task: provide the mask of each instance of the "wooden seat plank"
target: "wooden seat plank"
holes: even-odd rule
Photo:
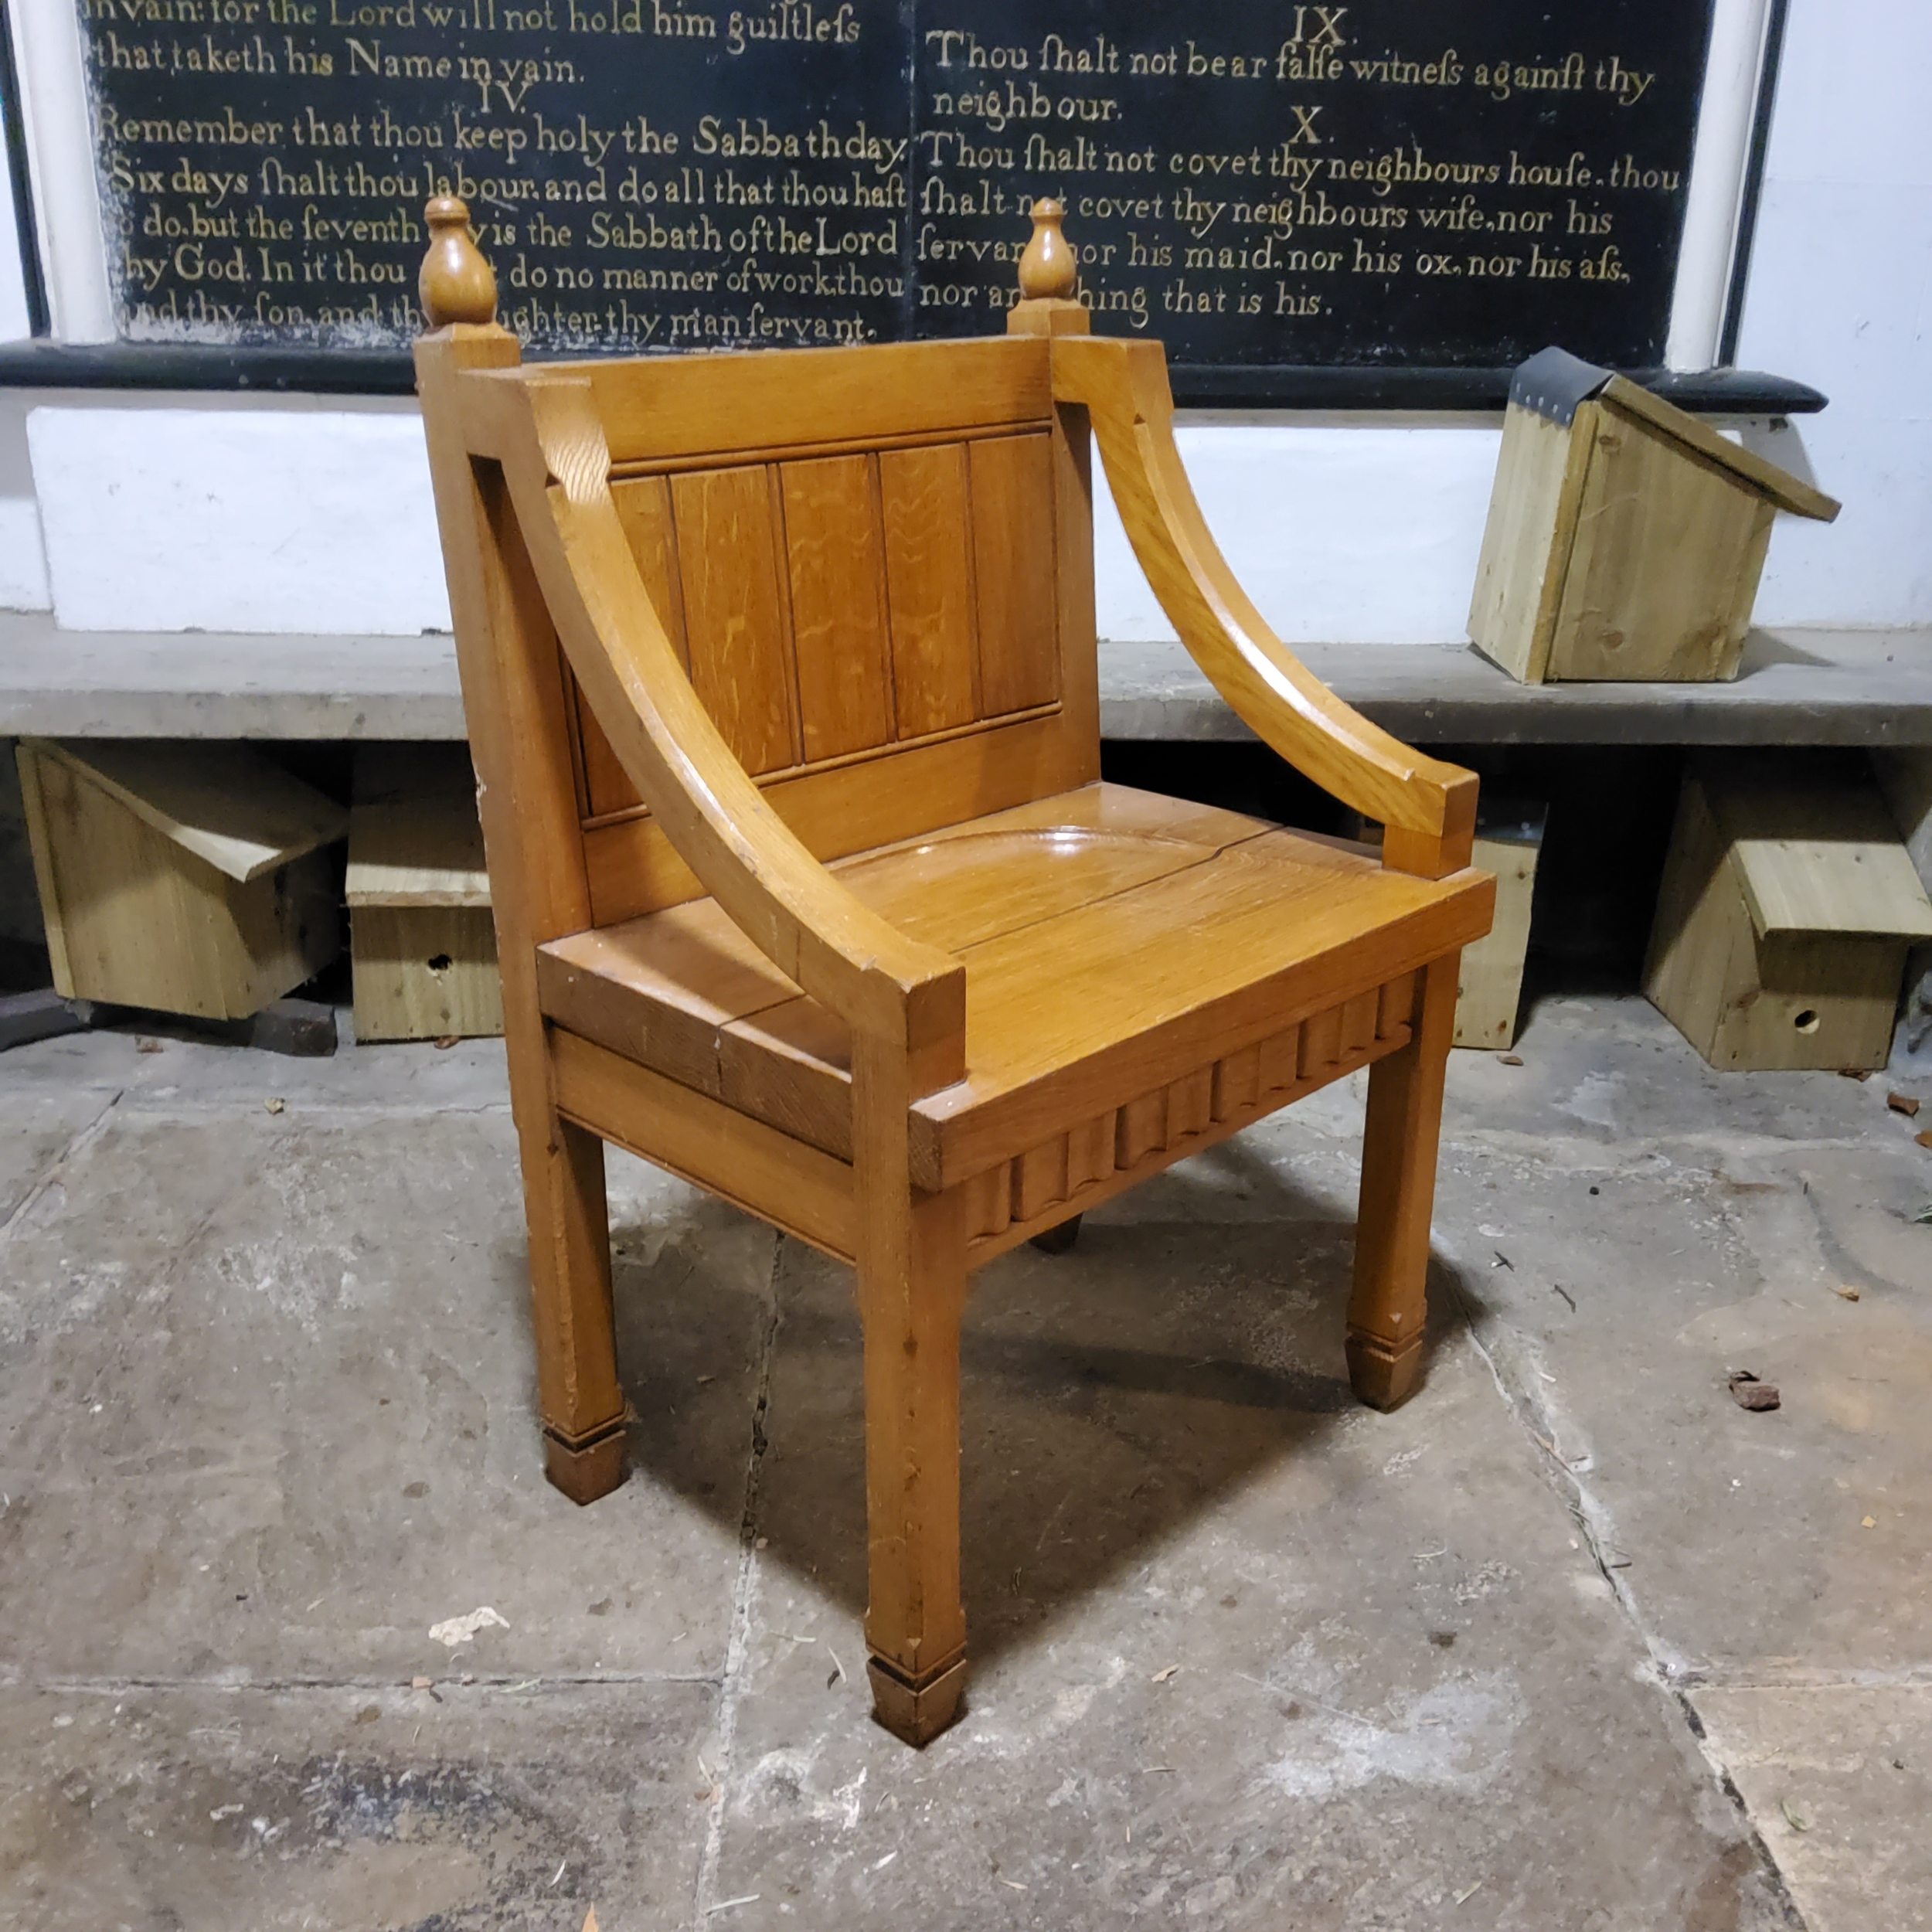
[[[1478,873],[1431,883],[1393,873],[1321,842],[1281,831],[1230,847],[1203,862],[966,948],[968,1076],[913,1105],[915,1171],[922,1186],[949,1186],[1023,1147],[1213,1062],[1229,1048],[1253,1044],[1291,1022],[1368,992],[1481,933],[1491,916],[1493,882]],[[836,1056],[839,1038],[812,1003],[800,998],[726,1026],[726,1097],[749,1104],[761,1066],[775,1070],[789,1129],[833,1151],[849,1142],[848,1068]],[[760,1049],[759,1060],[733,1081],[734,1041]],[[1337,1017],[1334,1060],[1341,1054],[1343,1022]]]
[[[834,867],[870,906],[948,950],[956,950],[1167,869],[1198,862],[1267,829],[1264,822],[1231,812],[1098,783],[849,858]],[[538,950],[539,1000],[551,1019],[715,1095],[723,1091],[717,1070],[718,1031],[730,1022],[798,998],[798,989],[735,926],[713,900],[702,899],[550,942]],[[1014,862],[1014,840],[1043,831],[1054,835],[1048,864],[1029,869]],[[950,890],[936,889],[931,876],[951,846],[971,841]]]
[[[1307,1012],[1325,1015],[1301,1049],[1326,1065],[1372,1039],[1379,960],[1393,956],[1403,972],[1479,929],[1488,917],[1488,881],[1477,876],[1433,883],[1385,871],[1362,849],[1219,811],[1099,784],[843,862],[835,869],[862,900],[908,934],[954,953],[968,964],[968,1077],[915,1104],[915,1141],[927,1185],[947,1185],[998,1156],[1002,1138],[1038,1134],[1196,1070],[1209,1033],[1252,1044]],[[549,944],[539,951],[544,1009],[558,1022],[843,1158],[851,1155],[849,1033],[835,1014],[801,995],[707,900]],[[1300,1010],[1282,1005],[1294,981]]]

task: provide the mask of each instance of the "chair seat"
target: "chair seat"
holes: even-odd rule
[[[1266,1111],[1407,1040],[1417,969],[1486,930],[1492,886],[1480,873],[1431,882],[1386,871],[1367,849],[1102,782],[843,860],[834,868],[862,900],[909,934],[951,951],[967,965],[967,1077],[915,1103],[912,1158],[920,1185],[947,1187],[1082,1131],[1117,1162],[1170,1145],[1175,1134]],[[844,1159],[851,1158],[850,1057],[845,1026],[785,978],[709,898],[549,943],[539,949],[539,998],[553,1022]]]

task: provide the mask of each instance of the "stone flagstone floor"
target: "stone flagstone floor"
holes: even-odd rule
[[[978,1277],[964,1346],[965,1553],[975,1667],[965,1719],[919,1755],[866,1721],[857,1325],[848,1278],[820,1258],[619,1155],[611,1164],[624,1365],[636,1421],[626,1487],[580,1512],[540,1480],[515,1165],[498,1046],[350,1048],[321,1063],[112,1033],[44,1043],[0,1057],[0,1919],[34,1932],[349,1927],[577,1932],[593,1903],[604,1932],[777,1927],[1481,1928],[1481,1932],[1913,1932],[1932,1914],[1932,1162],[1875,1080],[1712,1074],[1641,1001],[1570,997],[1539,1006],[1510,1065],[1456,1055],[1440,1185],[1427,1384],[1391,1417],[1352,1403],[1341,1359],[1360,1095],[1347,1083],[1092,1216],[1071,1255],[1020,1251]],[[1748,1414],[1726,1392],[1736,1367],[1781,1385],[1781,1410]],[[449,1648],[430,1627],[488,1607],[498,1619]]]

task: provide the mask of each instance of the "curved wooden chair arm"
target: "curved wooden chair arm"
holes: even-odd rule
[[[964,966],[939,949],[908,937],[865,905],[810,852],[764,798],[697,697],[647,593],[608,488],[609,451],[586,379],[514,370],[467,374],[475,423],[488,421],[539,584],[571,668],[617,757],[679,855],[733,920],[782,972],[870,1039],[909,1054],[915,1095],[951,1083],[964,1074]]]
[[[1111,492],[1141,566],[1187,649],[1235,713],[1271,748],[1333,795],[1386,826],[1383,862],[1394,869],[1435,879],[1469,864],[1478,784],[1474,774],[1415,752],[1338,699],[1275,635],[1233,577],[1205,522],[1174,440],[1172,396],[1161,346],[1073,335],[1055,337],[1051,347],[1056,401],[1087,406]]]

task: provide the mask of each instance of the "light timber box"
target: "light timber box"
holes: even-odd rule
[[[350,909],[355,1029],[359,1040],[495,1036],[503,1029],[491,896],[477,811],[474,780],[466,747],[368,745],[357,752],[345,895]]]
[[[1547,816],[1546,807],[1486,800],[1480,805],[1471,865],[1495,876],[1495,913],[1490,932],[1461,952],[1454,1046],[1505,1052],[1515,1042],[1530,927],[1535,878]]]
[[[1719,681],[1735,677],[1777,510],[1829,522],[1839,512],[1837,502],[1626,379],[1551,348],[1524,363],[1515,374],[1470,616],[1469,632],[1478,648],[1519,680]]]
[[[244,745],[101,740],[80,744],[29,739],[16,749],[28,825],[56,987],[63,995],[216,1019],[245,1019],[312,977],[339,952],[340,918],[332,845],[347,829],[342,807]]]
[[[1463,948],[1460,958],[1458,999],[1452,1043],[1456,1047],[1505,1052],[1515,1042],[1529,934],[1535,877],[1547,818],[1547,808],[1541,804],[1485,797],[1479,802],[1471,865],[1495,876],[1496,895],[1492,925],[1484,938]],[[1380,846],[1383,827],[1357,817],[1353,835],[1370,847]]]
[[[1647,995],[1713,1066],[1726,1070],[1870,1069],[1886,1065],[1908,951],[1914,941],[1932,937],[1932,906],[1883,801],[1867,780],[1794,777],[1768,760],[1748,757],[1704,762],[1686,777],[1664,876],[1645,976]]]

